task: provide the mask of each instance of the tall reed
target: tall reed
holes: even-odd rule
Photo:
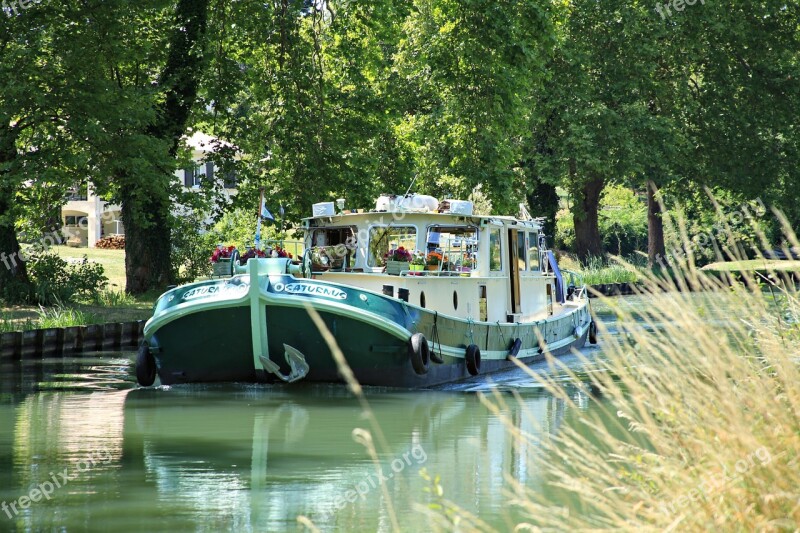
[[[796,531],[800,526],[800,320],[800,303],[793,278],[786,273],[744,274],[742,279],[714,278],[696,270],[691,258],[676,257],[677,267],[669,280],[649,275],[642,291],[651,305],[637,311],[620,300],[607,300],[617,315],[618,336],[608,337],[600,322],[604,373],[590,373],[592,397],[599,407],[584,415],[581,431],[567,427],[556,436],[534,443],[541,453],[532,458],[545,473],[547,490],[534,492],[510,477],[511,499],[528,517],[516,529],[597,530],[687,530]],[[573,392],[563,382],[528,371],[531,377],[576,409]],[[482,400],[500,415],[503,398],[486,396]],[[727,250],[728,257],[741,257],[741,251],[732,244]],[[567,373],[571,371],[551,358],[553,368]],[[787,230],[787,241],[797,247],[795,235]],[[514,433],[519,445],[531,437]]]

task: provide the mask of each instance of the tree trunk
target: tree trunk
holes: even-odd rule
[[[153,198],[133,198],[126,189],[122,197],[122,217],[125,229],[125,247],[126,291],[132,294],[141,294],[154,289],[164,290],[172,281],[170,225],[169,224],[169,202],[160,202]]]
[[[164,180],[164,186],[149,186],[130,176],[120,176],[122,212],[126,237],[126,292],[138,295],[153,289],[163,289],[173,282],[171,259],[171,202],[168,196],[168,182],[175,178],[171,171],[156,173],[158,179]],[[158,83],[165,91],[165,100],[159,110],[158,119],[148,130],[148,135],[165,141],[170,157],[174,159],[177,155],[180,139],[184,135],[189,117],[197,98],[199,80],[203,74],[205,36],[207,27],[208,7],[209,0],[179,0],[176,10],[176,28],[171,37],[168,57]],[[150,194],[142,193],[142,187],[148,187]]]
[[[526,196],[531,215],[534,217],[545,217],[545,231],[555,235],[555,220],[559,205],[559,198],[554,185],[544,182],[540,178],[536,177],[531,180],[531,188]]]
[[[27,274],[25,263],[20,256],[20,247],[16,234],[13,204],[15,197],[15,188],[7,175],[7,171],[1,171],[0,176],[0,296],[12,301],[23,300],[30,292],[30,284]],[[0,131],[0,164],[12,163],[16,157],[16,134],[7,127],[3,127]]]
[[[648,264],[651,268],[655,266],[664,264],[666,256],[661,205],[656,196],[658,190],[656,184],[652,181],[648,179],[647,188],[648,226]]]
[[[580,260],[585,261],[594,256],[602,256],[602,242],[598,220],[600,197],[605,184],[603,178],[593,177],[588,181],[584,182],[579,189],[573,211],[573,217],[576,236],[576,251]]]

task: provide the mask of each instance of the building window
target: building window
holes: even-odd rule
[[[230,171],[225,174],[224,184],[224,188],[233,189],[237,187],[237,176],[234,171]]]
[[[184,186],[189,188],[200,185],[201,175],[199,171],[199,167],[188,167],[184,169]]]
[[[67,189],[66,200],[69,201],[86,201],[88,197],[88,188],[86,184],[78,184]]]
[[[497,229],[491,229],[490,232],[489,261],[491,271],[502,271],[502,254],[501,231],[498,227]]]
[[[84,227],[88,226],[88,221],[86,216],[82,216],[66,215],[64,225],[72,227],[80,226],[84,226]]]

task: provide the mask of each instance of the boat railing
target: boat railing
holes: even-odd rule
[[[401,277],[414,277],[418,276],[431,277],[468,277],[471,275],[471,271],[453,271],[425,270],[419,271],[403,270],[399,273]]]
[[[581,288],[585,286],[584,278],[583,274],[576,272],[568,270],[561,269],[562,276],[564,277],[565,284],[567,287],[571,285],[575,286],[577,288]]]

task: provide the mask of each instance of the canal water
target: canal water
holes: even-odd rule
[[[509,476],[535,491],[549,490],[536,463],[536,439],[556,435],[567,426],[581,427],[580,418],[595,405],[578,386],[573,391],[577,409],[550,395],[520,370],[429,391],[403,391],[367,388],[368,411],[341,385],[270,386],[242,384],[180,386],[143,389],[136,387],[131,353],[104,353],[93,357],[0,364],[0,531],[145,531],[240,532],[303,530],[297,516],[307,516],[321,531],[392,531],[394,519],[403,531],[430,530],[429,505],[440,500],[430,481],[438,475],[443,497],[498,530],[508,530],[521,516],[510,503]],[[501,418],[482,405],[477,393],[494,391],[507,402],[501,413],[514,425],[535,437],[519,447]],[[588,372],[582,358],[573,355],[562,358],[573,371]],[[372,429],[376,458],[372,459],[365,443],[360,429]],[[601,350],[588,344],[581,354],[596,363]],[[533,367],[539,374],[552,372],[545,363]],[[371,420],[378,421],[381,430],[375,431]]]

